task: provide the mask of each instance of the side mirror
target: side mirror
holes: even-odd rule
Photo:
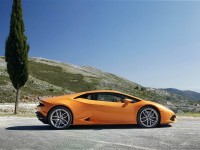
[[[125,99],[124,101],[124,105],[123,103],[122,107],[125,107],[131,102],[133,101],[129,99]]]

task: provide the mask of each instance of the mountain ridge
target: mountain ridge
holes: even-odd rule
[[[200,101],[200,93],[194,91],[188,90],[181,90],[174,88],[166,88],[162,90],[165,90],[172,93],[184,96],[196,101]]]

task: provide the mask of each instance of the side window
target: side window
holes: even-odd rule
[[[112,93],[98,93],[97,100],[101,101],[116,102],[123,102],[124,101],[124,97],[123,97],[120,95]]]
[[[82,98],[90,100],[95,100],[96,98],[96,94],[90,93],[92,94],[84,94],[77,97],[74,99],[81,98]]]
[[[92,93],[93,94],[88,94],[87,98],[86,99],[92,100],[96,100],[96,94]]]
[[[138,102],[138,100],[132,97],[126,95],[115,93],[108,93],[104,92],[106,93],[90,93],[81,95],[75,98],[75,99],[80,98],[82,98],[90,100],[106,101],[109,102],[119,102],[124,103],[125,98],[126,99],[128,99],[132,100],[131,104],[132,103]]]

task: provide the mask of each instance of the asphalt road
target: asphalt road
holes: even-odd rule
[[[154,150],[152,149],[164,150],[193,149],[200,150],[200,118],[178,118],[178,122],[171,125],[173,126],[162,126],[158,128],[148,129],[139,128],[138,126],[132,125],[92,126],[73,126],[66,130],[52,130],[48,125],[44,125],[35,118],[15,117],[0,117],[0,149],[7,150],[18,149],[22,150],[29,149],[48,150],[55,149],[59,150],[64,149],[90,149],[101,149],[105,150],[109,149],[118,150],[130,149],[147,150]]]

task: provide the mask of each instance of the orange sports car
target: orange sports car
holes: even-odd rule
[[[174,112],[167,108],[157,103],[149,101],[143,100],[139,98],[126,94],[120,92],[109,90],[98,90],[92,91],[84,92],[49,98],[41,100],[37,108],[36,114],[39,120],[46,124],[50,124],[54,128],[59,129],[63,129],[67,128],[71,125],[82,125],[117,124],[137,124],[143,127],[150,128],[155,127],[160,124],[168,124],[176,121],[176,116]]]

